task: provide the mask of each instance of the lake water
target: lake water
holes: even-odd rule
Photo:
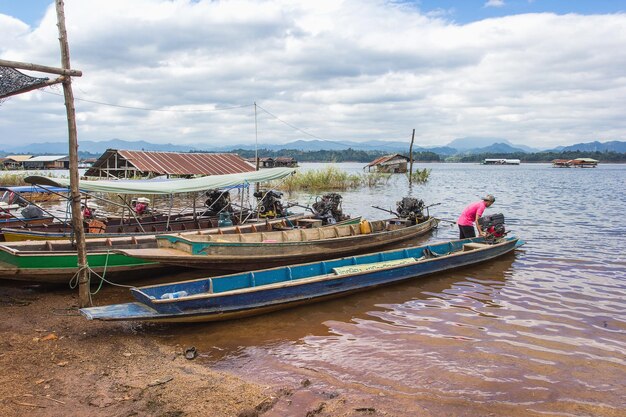
[[[292,397],[294,410],[300,400],[304,408],[312,401],[348,393],[361,406],[387,410],[392,416],[437,415],[470,415],[611,416],[626,415],[626,221],[626,165],[601,165],[595,169],[555,169],[547,164],[523,164],[519,166],[485,166],[469,164],[417,164],[432,170],[429,182],[409,188],[405,176],[397,175],[385,186],[342,193],[344,212],[374,218],[388,217],[371,205],[395,209],[395,203],[407,194],[424,200],[428,204],[439,203],[430,214],[454,221],[465,205],[490,192],[498,199],[485,213],[505,213],[508,229],[528,243],[519,251],[491,262],[338,299],[257,317],[221,323],[175,326],[138,326],[135,330],[149,332],[166,344],[196,347],[207,366],[232,372],[271,386],[297,386],[306,378],[313,384]],[[456,239],[459,231],[443,222],[437,231],[422,240],[429,242]],[[312,196],[303,193],[286,196],[303,204],[312,203]],[[349,172],[361,172],[362,164],[336,164]],[[302,169],[315,169],[327,164],[303,164]],[[266,415],[290,415],[275,411]]]
[[[405,195],[421,198],[428,204],[443,203],[432,208],[431,214],[454,221],[465,205],[490,192],[498,199],[485,213],[504,213],[510,230],[528,243],[519,251],[489,263],[416,280],[339,299],[257,317],[222,323],[152,329],[167,343],[196,347],[211,367],[227,370],[270,385],[293,386],[308,378],[314,383],[307,389],[321,398],[349,392],[361,405],[384,409],[396,416],[433,415],[583,415],[602,416],[625,415],[626,351],[626,234],[626,165],[601,165],[595,169],[555,169],[547,164],[523,164],[519,166],[487,166],[463,164],[417,165],[433,169],[428,183],[409,188],[405,176],[399,175],[382,188],[343,192],[345,212],[377,219],[386,215],[370,206],[376,205],[395,209],[395,202]],[[457,239],[457,228],[444,224],[424,241]],[[363,164],[336,164],[343,169],[359,173]],[[302,203],[310,202],[307,194],[288,196]],[[319,164],[304,164],[303,169],[318,168]]]

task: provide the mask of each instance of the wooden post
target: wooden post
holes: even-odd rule
[[[410,155],[409,156],[410,160],[409,179],[409,185],[412,185],[413,162],[413,153],[412,153],[414,141],[415,133],[415,129],[413,129],[411,142],[410,147],[410,152],[409,150]]]
[[[254,107],[255,129],[255,171],[259,171],[260,168],[260,164],[258,152],[258,133],[257,112],[257,106],[255,101],[254,103]],[[256,182],[255,185],[255,192],[258,192],[260,186],[258,182]]]
[[[80,206],[81,202],[81,197],[79,187],[78,162],[78,147],[74,100],[70,75],[64,75],[63,86],[68,123],[69,143],[69,159],[72,220],[76,241],[79,273],[79,304],[81,308],[89,306],[89,275],[84,231],[83,224],[82,214]],[[69,45],[67,39],[64,11],[64,4],[63,0],[55,0],[57,16],[61,54],[62,68],[66,70],[70,69]]]

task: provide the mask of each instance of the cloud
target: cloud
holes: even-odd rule
[[[503,7],[505,4],[504,0],[488,0],[484,5],[484,7]]]
[[[626,78],[622,75],[626,62],[626,15],[581,15],[529,14],[494,18],[463,25],[423,14],[413,6],[376,0],[300,2],[221,1],[94,0],[65,2],[72,66],[85,75],[72,81],[77,100],[79,140],[104,140],[113,138],[181,143],[202,146],[255,142],[253,102],[315,136],[331,140],[394,140],[407,138],[414,127],[420,145],[442,145],[459,136],[493,136],[528,145],[553,146],[600,138],[625,139]],[[47,92],[32,92],[1,104],[0,132],[14,142],[58,141],[67,137],[64,106],[60,87]],[[60,61],[54,11],[53,7],[35,29],[0,14],[0,34],[11,41],[0,44],[0,58],[58,66]],[[307,137],[260,110],[257,114],[259,141],[281,143]],[[104,106],[93,101],[158,111]]]

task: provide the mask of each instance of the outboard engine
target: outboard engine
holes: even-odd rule
[[[206,193],[207,198],[205,202],[205,206],[208,207],[207,211],[204,213],[207,215],[215,215],[222,212],[227,211],[232,211],[230,198],[230,194],[227,190],[223,192],[219,190],[208,190]]]
[[[348,216],[344,215],[342,211],[342,195],[335,193],[330,193],[324,195],[316,200],[316,202],[312,204],[312,209],[316,218],[321,219],[324,225],[333,224],[343,220],[347,220]]]
[[[412,225],[424,222],[428,219],[428,215],[424,215],[423,210],[426,208],[423,200],[410,197],[406,197],[396,203],[397,211],[399,217],[408,219]]]
[[[280,217],[287,217],[287,210],[283,206],[281,200],[283,193],[272,190],[267,191],[258,191],[253,194],[253,196],[260,200],[258,206],[259,217],[269,218]]]
[[[45,216],[45,214],[43,210],[35,205],[29,204],[23,209],[21,211],[22,216],[26,219],[31,219],[43,217]]]
[[[504,215],[500,213],[490,215],[481,217],[478,220],[479,225],[480,223],[481,229],[486,233],[485,239],[487,243],[492,244],[496,242],[507,234],[505,227],[505,222]]]

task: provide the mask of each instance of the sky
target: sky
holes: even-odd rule
[[[121,139],[190,145],[203,148],[233,144],[274,143],[319,139],[334,141],[410,140],[412,129],[416,129],[416,145],[441,146],[461,137],[505,139],[516,144],[542,148],[592,141],[626,140],[626,1],[516,0],[366,0],[266,1],[244,0],[221,1],[189,0],[64,0],[72,68],[83,72],[82,77],[72,77],[79,141]],[[0,59],[60,67],[60,56],[54,1],[35,0],[0,0]],[[67,125],[62,88],[57,86],[16,96],[0,102],[0,150],[5,145],[67,141]],[[24,71],[33,76],[56,76]]]

